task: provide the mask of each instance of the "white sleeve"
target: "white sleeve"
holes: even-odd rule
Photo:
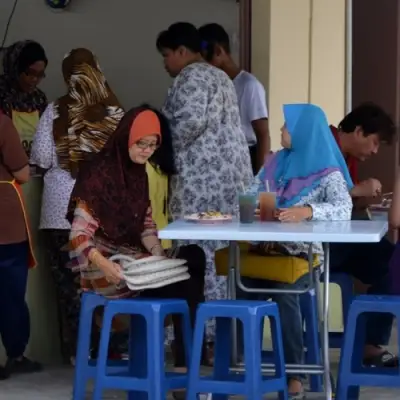
[[[44,112],[41,117],[35,134],[33,138],[32,149],[31,147],[30,164],[35,165],[39,167],[44,169],[48,169],[52,166],[53,158],[54,145],[53,132],[53,116],[54,110],[53,103],[50,103]]]
[[[268,118],[268,112],[266,100],[266,94],[265,90],[263,86],[260,82],[256,80],[252,80],[246,85],[245,90],[245,100],[242,104],[246,104],[248,120],[251,122],[262,119]]]

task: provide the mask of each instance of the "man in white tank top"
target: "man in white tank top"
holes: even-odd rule
[[[210,63],[226,72],[233,81],[237,94],[242,126],[248,144],[252,162],[253,171],[255,175],[264,163],[265,156],[270,152],[270,139],[268,123],[268,112],[266,100],[266,93],[262,84],[255,76],[248,72],[240,69],[232,58],[230,44],[229,36],[223,27],[217,24],[213,23],[202,26],[199,31],[203,41],[202,46],[202,53],[204,58]]]

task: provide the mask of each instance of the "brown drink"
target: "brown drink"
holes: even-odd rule
[[[276,193],[274,192],[262,192],[259,194],[260,212],[260,220],[263,221],[271,221],[275,219],[276,201]]]

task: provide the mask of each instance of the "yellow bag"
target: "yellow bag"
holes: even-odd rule
[[[308,261],[299,257],[291,256],[274,256],[260,255],[255,253],[249,252],[250,244],[246,242],[239,242],[240,254],[240,267],[241,275],[247,277],[269,280],[291,284],[296,282],[299,278],[308,273],[309,269]],[[225,248],[215,252],[215,262],[218,275],[227,275],[228,271],[229,257],[229,248]],[[320,266],[319,256],[313,255],[313,268]]]

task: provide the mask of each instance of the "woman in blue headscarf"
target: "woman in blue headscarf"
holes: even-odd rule
[[[352,201],[349,192],[353,185],[345,161],[332,135],[324,112],[317,106],[310,104],[288,104],[283,107],[285,123],[281,130],[281,142],[283,149],[269,156],[256,178],[251,191],[256,192],[265,191],[265,181],[269,182],[270,190],[275,191],[277,196],[277,219],[283,222],[297,222],[309,220],[351,220]],[[301,242],[294,243],[260,243],[251,246],[249,255],[255,252],[261,261],[264,273],[272,272],[277,263],[281,263],[277,274],[266,279],[253,279],[245,278],[247,286],[281,289],[298,289],[308,284],[307,259],[309,244]],[[303,328],[298,295],[283,294],[270,296],[278,305],[280,311],[286,363],[299,364],[304,363]],[[304,395],[302,384],[303,376],[289,376],[289,392],[292,399],[302,399]],[[321,265],[323,258],[322,243],[313,243],[313,250],[315,265]],[[299,265],[301,261],[305,266],[304,275],[290,280],[289,275],[293,275],[294,265]]]

